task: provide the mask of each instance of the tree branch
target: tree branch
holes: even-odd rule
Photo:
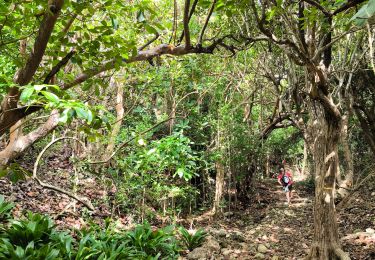
[[[349,0],[349,1],[337,9],[332,13],[333,16],[338,14],[346,10],[351,8],[352,7],[356,6],[366,1],[364,0]]]
[[[63,66],[65,66],[70,59],[75,53],[75,51],[73,50],[66,54],[66,55],[62,60],[57,63],[47,75],[44,81],[43,82],[44,84],[48,84],[52,78],[56,75]]]
[[[138,49],[138,51],[142,51],[143,50],[147,47],[152,43],[158,39],[160,35],[158,34],[160,33],[156,32],[155,36],[142,46]]]
[[[188,50],[191,46],[190,36],[189,27],[189,14],[190,4],[190,0],[185,0],[184,14],[183,21],[184,30],[185,40],[185,49],[187,49]]]
[[[49,10],[45,12],[44,18],[40,25],[37,37],[36,38],[33,49],[24,67],[17,72],[15,79],[15,83],[21,85],[25,85],[30,82],[36,71],[44,55],[47,44],[59,15],[64,2],[64,0],[55,0],[53,1],[49,0]]]
[[[211,16],[215,7],[215,5],[217,1],[218,0],[213,0],[213,1],[208,14],[205,21],[204,26],[203,26],[201,31],[200,34],[197,45],[202,45],[203,39],[204,34],[209,22]]]
[[[0,151],[0,168],[8,164],[11,160],[15,158],[23,152],[35,142],[40,139],[44,137],[48,134],[54,129],[56,128],[59,122],[59,114],[57,110],[53,110],[47,122],[42,125],[33,131],[25,135],[20,137],[16,140],[12,146],[8,146],[4,149]]]
[[[326,17],[330,17],[332,14],[328,11],[322,6],[317,2],[313,0],[303,0],[303,2],[305,2],[315,7],[323,13]]]
[[[91,202],[86,198],[82,198],[70,192],[58,187],[45,183],[38,178],[37,174],[37,170],[39,162],[46,151],[54,144],[58,142],[63,140],[70,139],[74,140],[81,144],[84,148],[84,144],[81,141],[76,138],[72,137],[61,137],[51,141],[51,142],[47,144],[39,154],[34,164],[33,173],[33,174],[32,178],[38,182],[42,187],[56,191],[64,194],[76,200],[81,203],[89,209],[94,211],[94,208]]]
[[[192,15],[193,15],[198,2],[198,0],[195,0],[192,5],[189,15],[189,16],[188,22],[190,22]],[[183,31],[180,36],[179,40],[177,44],[178,46],[181,43],[184,37],[184,31]]]

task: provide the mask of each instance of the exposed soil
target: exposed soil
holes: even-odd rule
[[[275,180],[268,179],[261,182],[255,190],[259,193],[254,196],[254,201],[244,209],[238,207],[231,212],[223,213],[221,217],[215,218],[208,213],[186,219],[182,222],[194,229],[204,228],[211,234],[207,242],[215,245],[206,254],[206,259],[301,259],[307,254],[312,238],[313,225],[312,204],[312,192],[297,186],[293,192],[292,206],[285,205],[285,195]],[[61,228],[66,227],[74,227],[79,228],[85,225],[85,216],[89,215],[85,208],[64,195],[58,194],[56,192],[43,189],[30,179],[13,184],[4,179],[0,179],[0,192],[16,203],[14,215],[21,215],[24,210],[28,210],[50,214]],[[365,188],[353,196],[348,206],[338,214],[339,229],[345,251],[350,253],[351,259],[375,259],[375,201],[375,189],[372,185],[373,189]],[[82,195],[86,196],[94,201],[99,201],[104,197],[108,198],[111,192],[102,189],[94,179],[86,178],[78,188]],[[63,171],[59,171],[54,174],[48,176],[48,182],[68,189],[72,187],[70,174]],[[94,216],[99,219],[110,215],[111,209],[107,206],[100,206]],[[188,255],[181,258],[195,259]],[[126,216],[123,220],[126,226]]]

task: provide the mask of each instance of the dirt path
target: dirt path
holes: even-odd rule
[[[207,223],[199,222],[196,226],[205,225],[210,234],[205,245],[200,249],[196,250],[198,254],[191,253],[185,258],[192,259],[270,259],[274,260],[281,259],[301,259],[307,254],[312,238],[313,225],[312,204],[313,197],[309,193],[297,188],[293,192],[292,206],[288,207],[285,196],[281,188],[275,180],[266,180],[256,188],[259,190],[258,201],[245,210],[232,213],[225,213],[223,218],[218,221],[208,221]],[[353,241],[344,241],[344,249],[350,253],[352,259],[375,259],[375,242],[363,244]],[[349,216],[345,216],[344,212],[339,220],[342,236],[346,236],[350,230],[343,228]],[[361,224],[363,219],[356,222],[351,222],[351,231]]]

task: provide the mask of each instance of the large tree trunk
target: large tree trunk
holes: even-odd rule
[[[338,171],[338,145],[341,127],[341,118],[335,118],[325,111],[320,111],[317,118],[314,122],[315,135],[313,139],[315,140],[313,147],[313,153],[315,165],[315,192],[314,215],[314,238],[310,253],[307,259],[319,259],[323,260],[344,259],[351,259],[341,248],[338,232],[338,227],[336,219],[336,211],[334,201],[336,175]]]

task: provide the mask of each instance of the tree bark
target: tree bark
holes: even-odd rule
[[[334,201],[336,175],[338,171],[338,145],[341,129],[341,118],[335,118],[323,108],[322,110],[317,112],[318,116],[314,121],[315,142],[313,146],[313,154],[315,165],[315,191],[314,214],[314,235],[312,247],[307,259],[319,259],[323,260],[344,259],[350,259],[348,255],[341,249],[336,218],[336,211]]]
[[[125,112],[124,109],[124,104],[123,99],[124,91],[123,84],[121,83],[116,82],[115,79],[111,79],[111,83],[110,84],[116,87],[117,87],[117,91],[116,104],[115,108],[116,110],[116,121],[113,127],[109,140],[108,145],[106,149],[106,153],[103,157],[103,159],[108,157],[108,155],[112,154],[114,150],[116,138],[120,131]]]
[[[353,162],[352,155],[348,139],[348,122],[349,118],[346,116],[343,120],[343,126],[341,140],[342,145],[346,164],[346,173],[343,179],[342,175],[338,175],[338,181],[339,187],[337,191],[338,194],[343,198],[349,195],[349,188],[352,186],[353,182],[354,167]]]
[[[31,132],[25,135],[19,137],[13,142],[8,144],[0,153],[0,168],[2,168],[9,164],[11,161],[21,155],[26,149],[30,147],[33,143],[49,134],[52,130],[56,128],[59,122],[59,114],[57,110],[53,110],[49,118],[46,123],[42,125],[38,128]]]
[[[218,214],[220,208],[220,204],[222,199],[224,184],[225,173],[224,166],[222,163],[223,162],[218,161],[217,163],[216,161],[216,174],[215,193],[215,197],[214,199],[212,213],[214,214]]]

